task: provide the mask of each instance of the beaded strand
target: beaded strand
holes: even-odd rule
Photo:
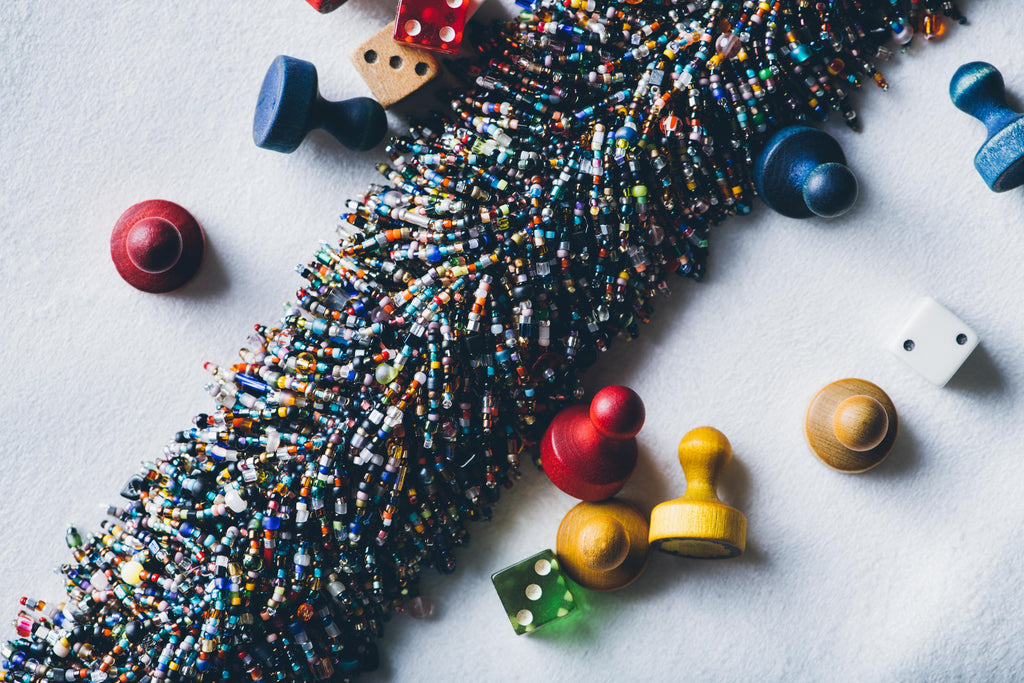
[[[887,87],[875,63],[891,55],[887,42],[907,49],[916,34],[929,41],[962,16],[950,0],[535,0],[516,19],[477,39],[471,58],[451,65],[466,86],[451,102],[452,116],[426,119],[389,144],[380,182],[344,206],[337,243],[323,244],[298,273],[304,283],[276,326],[258,325],[235,365],[206,364],[213,405],[131,478],[95,533],[66,532],[72,559],[60,567],[68,596],[56,607],[25,597],[15,623],[17,637],[0,646],[0,681],[337,681],[376,668],[382,626],[397,611],[425,617],[431,608],[417,586],[423,570],[454,571],[456,549],[468,543],[470,521],[487,519],[502,490],[512,485],[553,411],[583,397],[579,376],[618,338],[634,338],[675,275],[701,279],[711,228],[728,216],[750,212],[754,195],[749,168],[760,141],[781,125],[837,114],[854,129],[859,123],[850,95],[868,81]]]

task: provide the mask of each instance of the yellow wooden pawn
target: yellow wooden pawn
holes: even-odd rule
[[[563,519],[558,529],[556,551],[562,567],[577,584],[591,590],[608,591],[622,588],[636,579],[646,566],[649,548],[647,519],[633,505],[614,499],[599,502],[582,502],[572,508]]]
[[[715,559],[735,557],[745,550],[746,520],[744,514],[720,501],[717,494],[718,478],[722,468],[730,461],[732,454],[731,444],[723,433],[711,427],[700,427],[687,433],[680,442],[678,456],[687,481],[687,489],[682,497],[661,503],[652,510],[649,539],[652,546],[665,552],[687,557]]]

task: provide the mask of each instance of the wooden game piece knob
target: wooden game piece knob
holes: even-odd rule
[[[192,278],[200,266],[205,250],[205,235],[195,218],[181,206],[165,200],[148,200],[132,206],[120,216],[111,235],[110,247],[112,259],[120,276],[135,288],[152,293],[163,293],[178,289]]]
[[[952,78],[949,88],[950,97],[956,107],[983,122],[986,126],[988,137],[975,156],[974,165],[992,191],[1002,192],[1024,184],[1024,116],[1010,109],[1005,100],[1005,83],[1002,75],[993,65],[983,62],[970,62],[959,67]]]
[[[258,147],[286,153],[294,152],[309,131],[316,128],[324,129],[346,147],[355,151],[369,150],[381,142],[387,131],[387,120],[383,107],[371,98],[359,97],[337,102],[325,100],[319,95],[317,71],[313,63],[282,55],[275,58],[266,74],[259,95],[253,123],[253,139]]]
[[[617,385],[613,385],[604,388],[596,394],[590,405],[589,417],[594,427],[602,434],[611,439],[623,440],[635,437],[641,429],[645,420],[645,407],[638,394],[628,387]]]
[[[620,565],[627,555],[630,547],[629,540],[625,528],[619,521],[608,515],[595,515],[581,525],[576,539],[579,548],[581,564],[595,571],[608,571]]]
[[[828,385],[817,394],[810,404],[805,423],[807,438],[814,453],[828,466],[839,471],[851,473],[863,472],[879,464],[890,452],[898,430],[898,419],[892,400],[876,385],[861,379],[844,379]]]
[[[147,273],[153,274],[165,272],[174,266],[178,261],[182,252],[183,244],[180,232],[176,226],[166,219],[158,216],[151,216],[142,219],[129,228],[125,237],[125,249],[130,260],[137,268]]]
[[[837,407],[833,417],[833,431],[837,439],[844,447],[857,452],[868,451],[875,448],[883,441],[888,429],[888,417],[882,405],[876,399],[863,395],[855,395],[844,400]]]
[[[840,216],[852,207],[858,197],[858,184],[855,176],[846,165],[846,159],[838,142],[828,134],[807,126],[794,125],[781,129],[770,138],[754,164],[753,175],[757,191],[768,206],[787,217],[804,218],[814,215],[826,218]]]
[[[648,539],[649,527],[646,518],[632,505],[614,499],[596,503],[584,502],[572,508],[563,519],[558,530],[556,550],[563,568],[576,583],[591,590],[604,591],[616,590],[629,584],[643,571],[647,562],[649,543]]]
[[[742,513],[720,501],[717,494],[718,478],[723,467],[732,459],[732,449],[728,439],[718,430],[711,427],[700,427],[687,433],[681,441],[678,450],[679,460],[687,480],[687,488],[683,497],[661,503],[652,510],[649,539],[652,546],[665,552],[687,557],[714,559],[735,557],[745,550],[746,518]]]
[[[629,388],[620,386],[609,386],[597,393],[589,407],[581,405],[572,406],[559,412],[548,427],[541,441],[541,460],[544,471],[552,482],[565,493],[587,501],[600,501],[615,495],[624,485],[635,467],[637,456],[636,436],[643,424],[646,412],[639,396]]]

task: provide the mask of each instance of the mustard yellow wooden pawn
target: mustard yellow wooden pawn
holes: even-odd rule
[[[577,584],[591,590],[608,591],[622,588],[636,579],[646,566],[649,546],[648,538],[649,526],[643,514],[630,504],[613,499],[600,502],[583,502],[573,507],[563,519],[558,529],[556,551],[563,569]]]
[[[730,461],[732,454],[731,444],[723,433],[711,427],[700,427],[687,433],[680,442],[678,456],[687,481],[687,488],[683,497],[661,503],[652,510],[649,539],[652,546],[665,552],[687,557],[715,559],[735,557],[745,550],[746,520],[744,514],[720,501],[717,494],[718,478],[722,468]]]
[[[809,406],[805,422],[805,431],[812,450],[826,465],[841,472],[858,473],[875,467],[887,457],[895,441],[898,430],[898,417],[892,401],[882,389],[868,381],[849,377],[827,385],[814,398]]]

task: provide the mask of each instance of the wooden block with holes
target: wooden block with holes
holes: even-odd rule
[[[393,38],[395,27],[393,21],[359,46],[350,57],[354,65],[369,86],[376,99],[386,108],[393,105],[435,78],[439,74],[440,68],[437,59],[431,54],[423,50],[409,47],[397,42]]]

